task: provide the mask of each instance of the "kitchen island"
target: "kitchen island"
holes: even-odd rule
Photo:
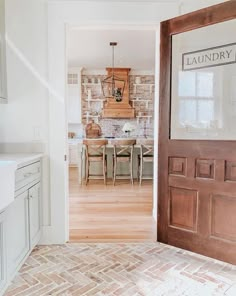
[[[140,147],[143,140],[153,140],[153,138],[126,138],[98,138],[101,139],[108,139],[108,144],[106,145],[107,165],[107,178],[112,180],[113,172],[113,160],[112,158],[114,146],[113,144],[115,140],[121,140],[136,139],[136,144],[134,145],[133,168],[133,175],[136,180],[138,176],[138,156],[140,153]],[[83,139],[74,138],[68,140],[69,145],[73,145],[76,150],[76,165],[78,168],[78,183],[81,184],[85,176],[85,157],[83,143]],[[144,168],[144,175],[153,176],[153,166],[151,165]],[[118,174],[126,174],[128,171],[127,164],[123,164],[125,165],[118,168]],[[94,174],[100,174],[102,173],[101,169],[99,165],[93,164],[92,170],[94,171]],[[129,176],[126,177],[129,179]],[[70,160],[70,155],[69,158]]]

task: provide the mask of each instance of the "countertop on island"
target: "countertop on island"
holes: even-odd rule
[[[112,145],[113,141],[118,140],[136,140],[137,142],[137,144],[143,140],[154,140],[154,138],[148,137],[149,138],[139,137],[124,137],[120,138],[122,137],[116,137],[118,138],[114,137],[115,138],[109,137],[102,137],[98,138],[95,139],[104,139],[108,140],[108,144]],[[69,138],[68,141],[69,144],[76,144],[83,143],[83,140],[86,138],[82,139],[84,138]]]
[[[18,168],[19,168],[28,164],[35,161],[39,160],[45,154],[41,153],[0,153],[0,161],[13,161],[16,163],[17,167]]]

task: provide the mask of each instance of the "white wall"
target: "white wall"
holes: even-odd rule
[[[4,143],[4,147],[12,152],[43,151],[47,154],[48,146],[48,102],[47,79],[47,71],[48,67],[47,62],[47,5],[46,0],[6,0],[6,20],[7,54],[8,105],[0,104],[0,143]],[[43,215],[43,224],[47,226],[50,222],[50,215],[49,217],[50,205],[48,195],[48,179],[47,171],[48,162],[46,156],[43,161],[44,179],[42,191],[44,208]]]
[[[180,13],[181,15],[187,13],[197,10],[207,7],[217,4],[229,1],[229,0],[193,0],[181,0],[180,9]]]
[[[9,103],[6,105],[0,105],[0,142],[27,142],[38,141],[47,142],[48,138],[47,134],[48,128],[48,107],[47,92],[40,79],[44,80],[47,75],[47,45],[46,41],[47,23],[46,4],[44,0],[6,0],[6,22],[7,44],[7,60],[8,94]]]

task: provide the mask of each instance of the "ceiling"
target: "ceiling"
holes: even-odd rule
[[[114,67],[129,67],[133,70],[142,70],[154,71],[155,65],[155,30],[127,30],[122,29],[110,30],[87,30],[73,29],[69,31],[68,42],[68,67],[82,67],[88,70],[97,70],[112,66],[112,47],[109,45],[112,40],[118,43],[114,50]]]

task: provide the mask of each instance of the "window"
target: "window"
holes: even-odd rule
[[[179,75],[178,94],[180,102],[179,107],[179,121],[182,126],[190,125],[191,126],[200,128],[203,127],[209,127],[210,123],[214,120],[215,116],[215,106],[213,89],[214,83],[214,73],[210,72],[190,71],[186,71],[184,72],[180,71]]]

